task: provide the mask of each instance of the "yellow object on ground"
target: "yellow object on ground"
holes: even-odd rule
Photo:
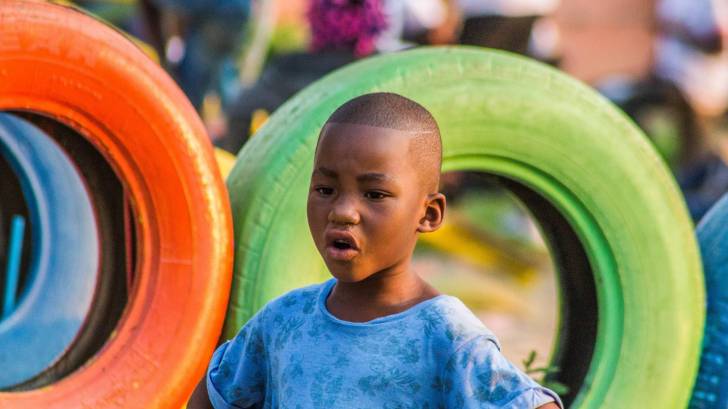
[[[215,147],[214,152],[218,167],[224,180],[226,179],[233,167],[236,159],[236,157],[230,153],[224,150]]]
[[[253,112],[252,116],[250,128],[250,136],[252,137],[264,124],[267,120],[270,115],[268,111],[264,109],[257,109]]]
[[[159,56],[153,47],[145,42],[127,33],[122,31],[123,33],[149,57],[158,64],[161,62]]]
[[[516,275],[520,279],[524,281],[530,281],[541,265],[545,262],[542,258],[517,254],[509,249],[506,244],[497,243],[494,239],[487,237],[461,221],[455,220],[446,220],[436,232],[421,235],[419,239],[422,243],[436,249],[458,257],[473,264],[489,269],[493,269]]]

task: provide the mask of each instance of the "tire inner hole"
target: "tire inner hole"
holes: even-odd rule
[[[88,190],[97,221],[100,239],[100,264],[92,307],[78,335],[58,361],[28,381],[12,387],[7,391],[22,391],[40,388],[51,384],[67,376],[90,360],[104,345],[120,321],[129,299],[134,290],[136,263],[136,219],[131,202],[120,179],[104,156],[82,135],[67,125],[39,113],[22,111],[9,112],[31,122],[59,144],[72,159],[79,170]],[[4,182],[0,188],[3,224],[6,212],[5,189],[11,189]],[[33,240],[25,248],[24,259],[30,255]],[[0,176],[5,169],[0,162]],[[27,270],[27,263],[22,271]],[[25,285],[33,285],[21,281]]]

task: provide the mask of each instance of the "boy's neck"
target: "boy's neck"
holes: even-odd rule
[[[384,316],[398,313],[404,311],[421,302],[439,295],[438,291],[425,281],[409,267],[402,272],[387,274],[378,273],[360,282],[350,283],[338,281],[332,291],[326,302],[327,308],[331,314],[343,320],[354,322],[366,322]]]

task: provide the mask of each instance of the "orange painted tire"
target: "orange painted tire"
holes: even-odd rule
[[[164,72],[119,32],[73,9],[47,3],[3,0],[0,6],[0,110],[23,110],[47,115],[71,127],[88,139],[108,160],[129,194],[136,219],[136,280],[124,312],[114,332],[99,352],[86,364],[48,387],[26,391],[0,393],[0,408],[180,408],[203,373],[221,331],[230,288],[232,251],[232,224],[227,196],[201,121],[181,91]]]

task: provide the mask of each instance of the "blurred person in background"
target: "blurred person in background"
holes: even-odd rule
[[[462,14],[457,0],[385,0],[384,5],[388,23],[388,28],[381,36],[377,43],[377,47],[380,52],[390,52],[421,45],[444,45],[457,43],[462,26]]]
[[[696,113],[700,127],[696,127],[695,132],[713,131],[710,124],[719,120],[721,115],[725,115],[728,104],[728,52],[726,45],[728,37],[728,0],[660,0],[656,5],[658,32],[655,48],[655,75],[660,79],[674,83],[687,100]],[[721,147],[722,141],[710,137],[704,143],[709,149],[702,149],[697,158],[678,170],[677,177],[694,220],[698,221],[707,211],[728,189],[728,155],[723,154]]]
[[[651,71],[644,79],[615,74],[595,85],[601,92],[626,112],[643,130],[672,169],[684,194],[691,216],[697,222],[721,195],[728,190],[728,167],[720,155],[708,124],[725,110],[728,103],[728,62],[725,46],[727,0],[658,0],[655,4],[655,22],[654,59]]]
[[[501,49],[550,61],[554,59],[555,45],[546,43],[555,40],[545,38],[550,27],[547,16],[553,14],[560,4],[560,0],[457,0],[465,19],[459,41],[462,44]],[[540,38],[534,39],[532,34],[540,34]],[[538,29],[538,33],[533,32]]]
[[[375,53],[377,40],[387,28],[387,19],[382,0],[310,0],[307,15],[307,19],[311,33],[311,40],[308,51],[289,53],[272,57],[266,65],[258,80],[250,88],[244,89],[227,111],[228,124],[226,134],[214,143],[219,147],[233,153],[237,152],[261,122],[254,117],[266,117],[301,89],[330,72],[347,64]]]
[[[197,110],[201,111],[203,100],[209,92],[214,92],[219,96],[223,104],[235,98],[239,90],[237,76],[236,56],[239,50],[251,6],[251,0],[141,0],[140,7],[145,25],[143,37],[155,46],[165,67],[170,72]]]
[[[718,115],[728,107],[728,55],[726,51],[725,38],[728,31],[728,0],[660,0],[656,5],[658,32],[655,48],[655,73],[659,77],[675,83],[686,96],[692,105],[700,114],[710,116]]]

